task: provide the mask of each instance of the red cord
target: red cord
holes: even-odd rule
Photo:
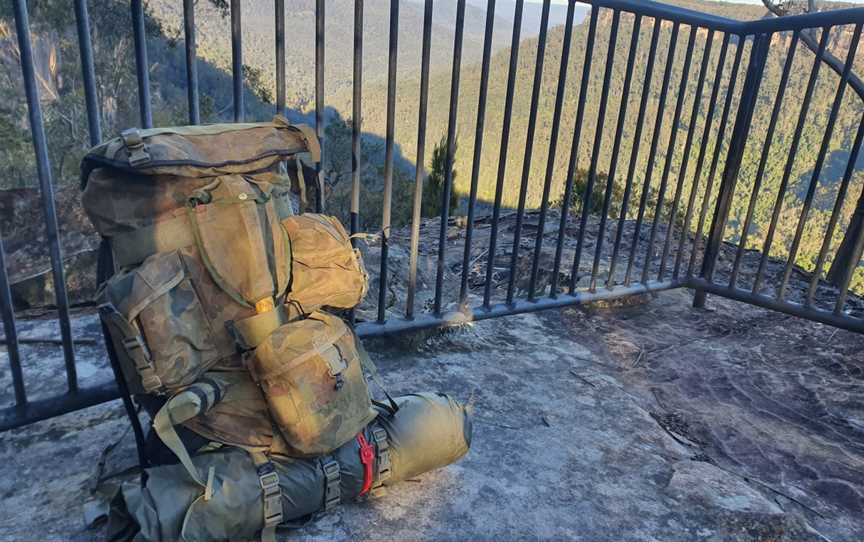
[[[374,447],[367,441],[363,433],[362,432],[357,435],[356,439],[360,447],[360,458],[364,468],[364,477],[362,489],[359,495],[361,496],[365,494],[370,490],[373,480]]]

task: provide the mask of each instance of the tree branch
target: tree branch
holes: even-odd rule
[[[762,0],[765,7],[775,16],[780,17],[792,14],[787,6],[796,5],[792,2],[780,2],[776,3],[772,0]],[[822,60],[826,64],[839,76],[842,74],[845,63],[835,56],[830,52],[826,50],[823,54]],[[848,77],[848,84],[858,95],[860,99],[864,100],[864,81],[851,70]],[[805,30],[800,33],[801,40],[815,55],[818,49],[818,43],[811,31]],[[808,12],[816,12],[815,0],[808,0],[808,4],[806,8],[799,11]]]

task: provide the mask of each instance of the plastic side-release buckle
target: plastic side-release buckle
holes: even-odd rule
[[[383,484],[391,477],[391,466],[388,434],[382,427],[377,427],[372,430],[372,435],[377,452],[377,474],[375,484],[371,491],[371,495],[376,497],[384,495],[387,491]]]
[[[375,452],[374,448],[367,440],[362,432],[357,435],[356,439],[359,445],[360,460],[364,468],[364,475],[362,488],[358,496],[362,496],[369,492],[371,488],[373,480],[373,465]]]
[[[258,467],[257,472],[262,492],[264,515],[264,521],[265,527],[281,523],[283,518],[283,512],[281,498],[281,489],[279,485],[279,477],[272,462],[268,462]]]
[[[129,162],[132,167],[137,167],[143,165],[151,160],[151,156],[146,150],[140,131],[136,128],[131,128],[121,132],[121,137],[129,154]]]
[[[99,306],[100,314],[107,326],[120,333],[123,350],[132,362],[141,379],[142,387],[146,393],[161,393],[163,385],[157,374],[149,352],[138,330],[131,324],[109,303],[104,303]]]
[[[321,464],[326,480],[324,498],[324,512],[328,511],[341,502],[341,490],[340,485],[341,471],[339,463],[334,459],[330,457],[325,457],[321,459]]]

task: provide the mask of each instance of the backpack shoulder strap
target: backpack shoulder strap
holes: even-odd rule
[[[185,446],[176,431],[174,426],[205,412],[221,400],[223,391],[217,383],[211,379],[204,377],[193,385],[169,399],[154,417],[153,426],[155,432],[166,446],[174,453],[194,481],[205,489],[204,500],[209,500],[212,490],[212,475],[205,481],[194,464]]]

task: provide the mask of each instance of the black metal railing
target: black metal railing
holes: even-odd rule
[[[375,244],[380,256],[374,319],[356,323],[360,336],[373,336],[684,287],[695,288],[697,306],[711,293],[863,333],[864,316],[849,309],[852,275],[860,264],[864,227],[843,243],[854,256],[830,286],[822,277],[839,233],[850,228],[849,208],[864,216],[864,195],[855,196],[857,164],[864,134],[864,92],[853,68],[864,22],[864,8],[742,22],[651,2],[631,0],[593,0],[587,24],[575,25],[576,1],[567,5],[546,153],[535,150],[545,62],[549,55],[550,1],[543,2],[516,204],[505,202],[519,62],[523,1],[515,2],[504,103],[488,103],[496,1],[489,0],[484,31],[465,218],[457,226],[449,217],[458,126],[466,1],[457,0],[447,117],[445,172],[436,240],[421,252],[434,1],[425,0],[422,27],[415,172],[407,238],[393,238],[394,172],[400,1],[391,0],[390,7],[381,233]],[[0,411],[0,431],[118,397],[114,382],[79,388],[48,149],[36,79],[26,0],[12,0],[23,78],[42,200],[66,373],[66,391],[33,400],[28,398],[4,253],[0,243],[0,301],[15,404]],[[350,233],[360,232],[362,183],[364,2],[355,0],[354,20],[351,158]],[[74,0],[90,144],[102,138],[87,0]],[[141,127],[153,126],[143,0],[130,0]],[[183,9],[189,123],[201,122],[194,1],[184,0]],[[325,0],[315,1],[314,117],[319,138],[325,137]],[[230,0],[233,120],[245,119],[241,0]],[[821,182],[838,121],[863,117],[846,155],[841,179],[827,190]],[[275,0],[276,112],[286,112],[286,24],[284,0]],[[799,268],[802,240],[812,241],[813,206],[816,201],[832,211],[816,236],[820,248],[810,269]],[[494,152],[498,151],[491,211],[481,216],[478,194],[483,157]],[[801,139],[805,131],[821,129],[820,145],[807,179],[798,183]],[[819,84],[837,86],[826,118],[812,119],[811,101]],[[852,33],[839,69],[824,59],[833,32]],[[776,191],[766,192],[769,163],[776,156],[787,156]],[[802,94],[789,94],[789,83],[801,60],[811,65]],[[764,89],[766,65],[783,56],[778,88]],[[503,110],[499,141],[491,140],[487,111],[492,106]],[[422,291],[417,269],[425,257],[434,273],[431,291]],[[790,140],[778,137],[778,124],[794,110],[798,118]],[[771,212],[767,231],[754,233],[754,219],[764,201]],[[393,268],[390,254],[402,242],[408,255],[407,269]],[[387,295],[395,279],[406,283],[405,299],[393,304]],[[787,216],[798,214],[789,243],[777,241]],[[541,199],[529,202],[528,187],[534,177],[543,180]],[[788,209],[789,189],[803,188],[800,208]],[[447,260],[455,227],[461,258]],[[555,184],[564,153],[568,157],[563,182]],[[769,119],[763,135],[753,131],[754,120]],[[428,309],[418,310],[419,294],[428,295]],[[585,40],[579,56],[572,43],[576,35]],[[546,244],[553,248],[551,264],[543,259]],[[815,53],[802,42],[819,37]],[[565,111],[574,112],[572,127],[565,124]],[[545,160],[538,178],[531,167]],[[482,265],[474,282],[471,266]],[[745,214],[730,221],[733,208]],[[749,190],[738,189],[741,182],[752,183]],[[324,141],[324,154],[334,150]]]

